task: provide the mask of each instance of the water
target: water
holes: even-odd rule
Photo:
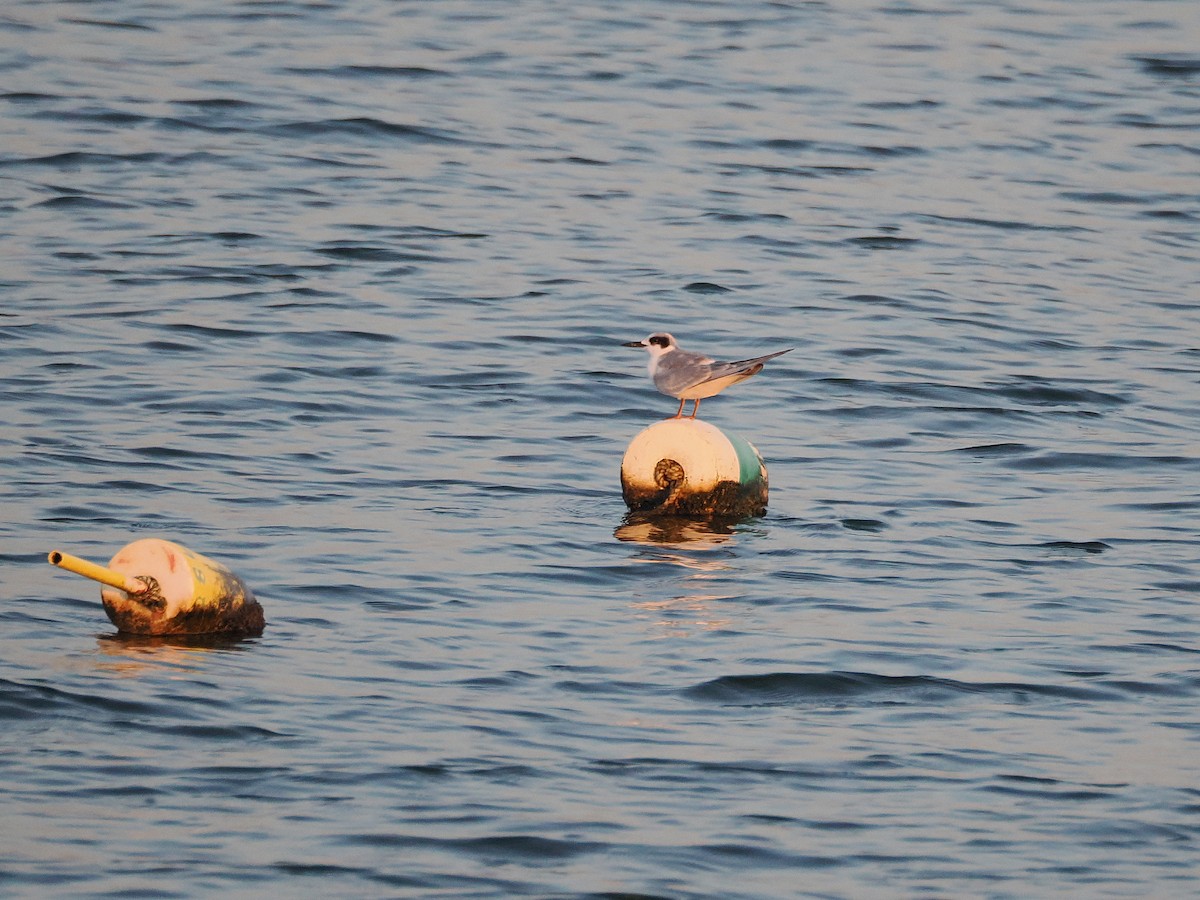
[[[14,3],[0,17],[0,283],[0,417],[3,590],[0,599],[0,890],[8,896],[363,896],[532,897],[1185,896],[1200,873],[1200,630],[1196,623],[1200,440],[1197,226],[1200,218],[1200,16],[1192,2],[717,3],[462,3]],[[799,348],[704,407],[704,417],[755,442],[771,469],[769,514],[731,528],[624,529],[618,461],[636,431],[675,409],[645,378],[644,355],[617,346],[659,328],[723,357]],[[262,597],[270,625],[259,640],[168,642],[114,635],[93,586],[45,565],[54,546],[103,562],[126,541],[169,537],[232,566]]]

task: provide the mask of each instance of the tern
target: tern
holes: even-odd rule
[[[712,397],[732,385],[749,378],[762,370],[766,362],[791,350],[790,348],[754,358],[730,362],[716,361],[704,355],[682,349],[671,334],[659,331],[640,341],[625,342],[622,346],[645,348],[650,352],[649,373],[658,391],[681,400],[675,418],[681,418],[685,402],[689,400],[695,401],[691,417],[695,418],[701,399]]]

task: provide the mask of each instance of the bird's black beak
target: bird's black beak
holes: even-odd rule
[[[642,341],[637,341],[625,342],[620,346],[628,347],[632,347],[643,348],[647,346],[644,340]]]

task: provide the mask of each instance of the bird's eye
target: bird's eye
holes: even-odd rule
[[[665,336],[659,335],[650,336],[648,343],[665,348],[669,345],[669,341]]]

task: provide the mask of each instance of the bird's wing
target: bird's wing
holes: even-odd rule
[[[711,363],[707,375],[701,383],[738,374],[752,375],[758,372],[767,361],[790,351],[793,348],[758,357],[739,361]]]
[[[701,354],[685,351],[676,350],[661,357],[655,370],[654,383],[659,390],[670,395],[676,395],[681,391],[710,379],[712,366],[716,365],[712,359]]]

